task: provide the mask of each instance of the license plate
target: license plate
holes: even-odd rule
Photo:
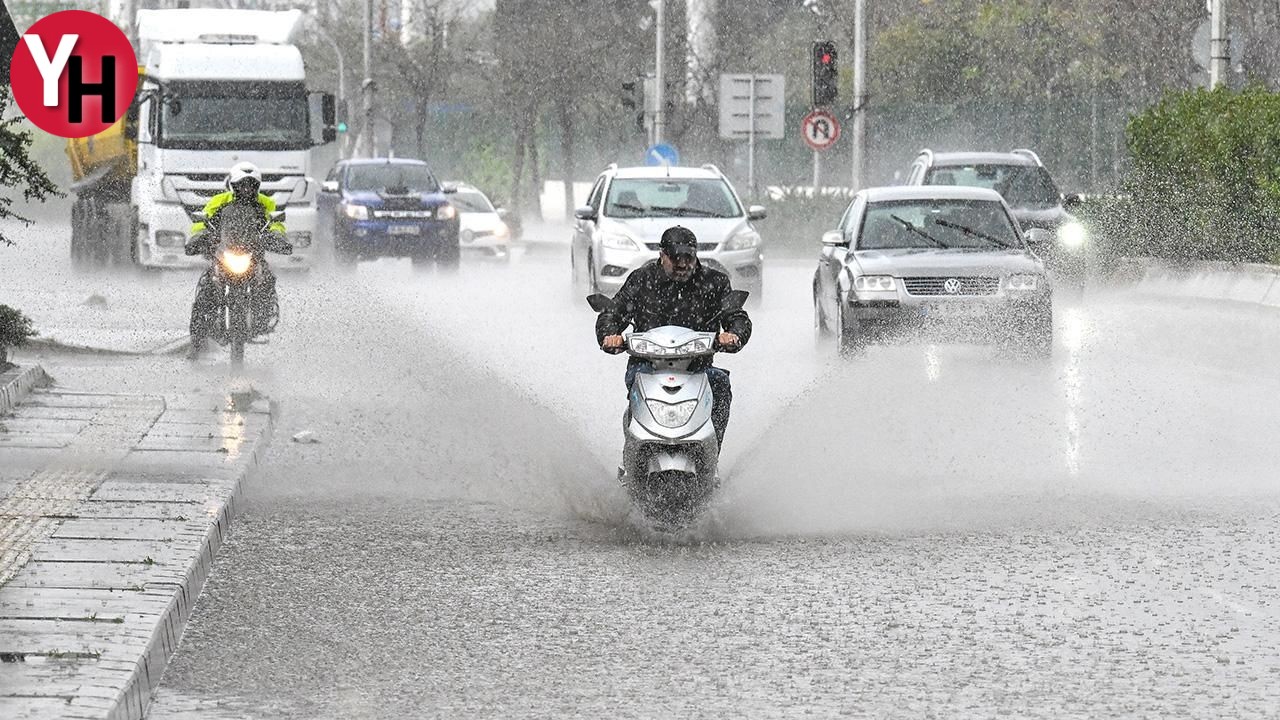
[[[392,225],[388,227],[388,234],[395,235],[416,235],[420,233],[420,227],[416,225]]]
[[[969,318],[981,316],[985,313],[985,308],[975,304],[959,302],[960,303],[944,303],[924,306],[920,307],[921,316],[932,318]]]

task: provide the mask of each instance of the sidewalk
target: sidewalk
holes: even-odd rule
[[[243,480],[257,464],[270,436],[273,418],[270,403],[252,392],[229,396],[162,396],[77,392],[54,386],[33,388],[8,412],[0,404],[0,718],[141,718],[173,650],[230,525]],[[16,372],[0,375],[10,389],[17,387]],[[48,381],[44,374],[28,367],[25,377]]]

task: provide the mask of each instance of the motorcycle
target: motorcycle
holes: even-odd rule
[[[272,223],[283,222],[285,215],[283,211],[273,212],[268,216],[251,208],[234,204],[226,206],[212,219],[201,212],[191,213],[192,221],[206,223],[206,235],[188,241],[186,252],[191,255],[202,254],[211,260],[210,277],[216,285],[218,305],[207,310],[210,326],[207,335],[223,345],[230,345],[231,363],[237,366],[243,363],[245,344],[253,338],[253,292],[263,255],[267,251],[290,254],[293,248],[287,244],[277,244],[268,229]],[[278,304],[272,310],[273,321],[278,321]]]
[[[696,360],[713,356],[719,349],[716,332],[700,332],[677,326],[665,326],[625,335],[625,350],[630,356],[642,359],[652,367],[637,372],[623,419],[624,438],[623,459],[618,478],[637,508],[656,529],[673,533],[691,525],[705,511],[720,485],[718,470],[719,447],[712,417],[713,401],[711,384],[705,372],[690,369]],[[596,313],[617,310],[617,304],[605,295],[595,294],[586,299]],[[749,292],[733,290],[721,308],[725,313],[742,309]]]

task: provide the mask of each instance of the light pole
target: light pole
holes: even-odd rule
[[[865,0],[856,0],[854,20],[854,62],[853,69],[854,75],[852,145],[852,181],[854,192],[863,188],[864,180],[866,129],[866,43]]]
[[[1210,89],[1214,89],[1223,82],[1226,76],[1226,68],[1230,58],[1229,41],[1226,31],[1225,8],[1225,0],[1209,0],[1210,20],[1210,40],[1209,81]]]
[[[363,47],[363,55],[364,75],[362,83],[363,107],[363,124],[364,140],[362,149],[366,157],[374,157],[376,147],[374,132],[374,101],[375,85],[372,75],[372,35],[373,13],[372,0],[364,0]]]
[[[664,121],[665,99],[664,46],[665,34],[664,30],[665,22],[665,0],[656,0],[656,36],[655,59],[655,96],[654,144],[662,143]]]

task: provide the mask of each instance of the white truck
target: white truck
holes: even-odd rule
[[[186,256],[183,249],[191,223],[189,212],[200,209],[214,195],[223,191],[226,176],[235,162],[252,161],[263,174],[262,190],[286,213],[286,226],[295,254],[273,260],[278,265],[309,265],[315,258],[316,197],[320,187],[311,169],[312,149],[336,139],[334,96],[306,90],[303,57],[292,41],[303,19],[302,12],[225,9],[138,10],[139,97],[128,117],[99,136],[71,141],[68,147],[76,183],[71,187],[77,196],[72,217],[72,257],[80,262],[129,261],[145,267],[199,267],[204,258]]]

